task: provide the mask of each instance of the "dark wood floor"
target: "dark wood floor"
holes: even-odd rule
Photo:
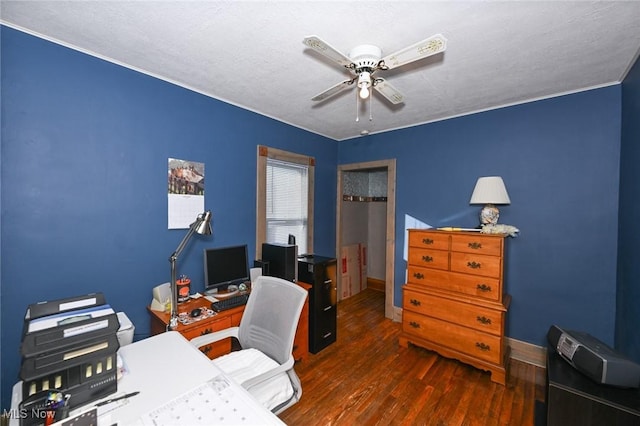
[[[400,348],[397,341],[402,326],[384,317],[384,293],[366,290],[339,303],[337,342],[295,366],[302,383],[303,393],[300,401],[279,416],[287,425],[453,425],[533,425],[535,400],[544,401],[544,370],[512,359],[506,387],[490,382],[490,374],[415,346]]]

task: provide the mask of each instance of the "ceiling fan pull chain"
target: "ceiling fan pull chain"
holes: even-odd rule
[[[356,122],[359,122],[359,96],[357,90],[356,93]]]

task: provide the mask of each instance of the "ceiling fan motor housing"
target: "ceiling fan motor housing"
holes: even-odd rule
[[[382,52],[379,47],[372,45],[359,45],[352,49],[349,54],[349,57],[356,66],[356,71],[363,70],[370,70],[375,68],[378,64],[382,56]]]

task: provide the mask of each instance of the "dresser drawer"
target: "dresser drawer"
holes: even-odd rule
[[[502,253],[503,237],[488,236],[479,234],[475,235],[462,234],[458,235],[451,235],[451,251],[482,254],[487,255],[500,256]]]
[[[492,335],[485,333],[456,324],[408,311],[403,311],[403,332],[409,335],[414,335],[419,338],[447,347],[470,356],[496,364],[501,363],[502,339],[498,336]]]
[[[403,310],[408,310],[438,318],[450,322],[455,323],[481,331],[500,336],[503,331],[503,311],[469,304],[411,290],[405,289],[403,295]]]
[[[502,269],[501,257],[483,255],[457,252],[451,252],[451,271],[485,276],[488,277],[500,278]]]
[[[413,265],[431,268],[435,268],[445,270],[449,270],[449,253],[448,251],[414,248],[409,252],[409,256],[408,262]]]
[[[409,247],[425,248],[441,250],[449,250],[449,235],[444,233],[440,233],[432,231],[409,230]]]
[[[408,283],[416,284],[422,286],[426,286],[434,289],[447,291],[453,293],[459,293],[470,296],[475,296],[485,300],[494,301],[501,301],[502,290],[499,279],[437,270],[433,269],[423,268],[409,265],[408,270]]]

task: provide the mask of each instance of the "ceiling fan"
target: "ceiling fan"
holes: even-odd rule
[[[366,99],[370,96],[370,88],[375,89],[389,101],[394,104],[398,104],[404,102],[404,95],[383,78],[374,75],[374,73],[400,67],[407,64],[442,52],[446,49],[446,38],[439,33],[426,39],[413,44],[392,54],[382,57],[382,52],[379,47],[372,45],[359,45],[354,48],[346,55],[342,53],[315,35],[305,37],[302,43],[350,71],[353,77],[335,85],[313,97],[311,101],[322,101],[354,86],[359,88],[359,98]]]

